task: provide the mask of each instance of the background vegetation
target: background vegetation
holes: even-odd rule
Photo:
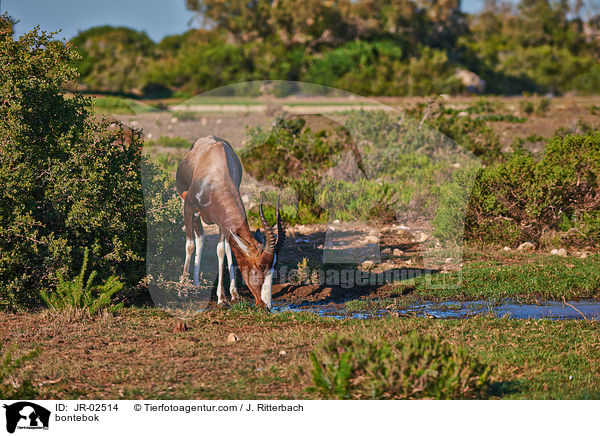
[[[102,26],[83,31],[72,40],[82,58],[74,61],[80,72],[79,82],[88,90],[154,96],[190,96],[234,82],[272,79],[311,82],[342,89],[364,95],[423,95],[483,91],[477,81],[462,81],[459,71],[472,71],[485,81],[485,92],[496,94],[567,92],[595,93],[600,91],[600,21],[591,2],[560,0],[520,0],[517,4],[489,0],[479,14],[467,14],[460,11],[460,0],[438,1],[424,0],[338,0],[325,2],[316,0],[260,0],[251,2],[210,0],[186,0],[187,9],[197,12],[204,28],[166,37],[156,44],[143,32],[121,27]],[[273,92],[283,94],[294,90],[282,86]]]

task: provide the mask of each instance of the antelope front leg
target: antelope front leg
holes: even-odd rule
[[[227,239],[224,240],[225,246],[225,251],[227,258],[228,265],[230,278],[230,292],[232,301],[238,301],[240,298],[236,288],[235,279],[235,268],[233,264],[233,261],[231,247]]]
[[[217,296],[219,305],[225,303],[225,298],[223,286],[223,266],[225,254],[225,246],[224,237],[221,233],[219,242],[217,245],[218,269],[218,273]]]

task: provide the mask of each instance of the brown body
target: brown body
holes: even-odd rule
[[[223,257],[227,255],[231,281],[230,292],[233,300],[239,298],[235,285],[235,274],[231,257],[231,250],[235,256],[244,280],[253,294],[258,305],[271,308],[271,287],[273,271],[277,252],[283,242],[285,233],[278,213],[278,235],[276,243],[274,233],[264,218],[261,199],[261,220],[264,228],[266,240],[262,242],[259,231],[255,236],[250,230],[244,206],[239,191],[242,175],[241,163],[230,144],[221,138],[209,136],[197,140],[179,165],[176,177],[176,188],[184,203],[184,218],[186,230],[186,261],[184,267],[184,278],[187,273],[192,252],[196,250],[194,277],[194,284],[198,285],[199,266],[204,237],[202,221],[206,224],[216,224],[220,230],[220,240],[216,250],[219,260],[219,277],[217,292],[219,303],[224,302],[224,294],[222,286],[222,277]]]

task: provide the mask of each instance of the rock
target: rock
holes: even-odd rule
[[[505,251],[511,251],[511,248],[507,246],[506,246],[502,249]]]
[[[460,117],[465,117],[469,115],[470,114],[466,111],[462,111],[457,114]]]
[[[567,250],[563,248],[562,248],[558,250],[557,255],[564,257],[566,257],[568,254]]]
[[[558,249],[552,249],[550,253],[550,254],[555,255],[559,254],[558,253]]]
[[[281,350],[279,353],[280,356],[284,356],[288,353],[284,350]]]
[[[341,220],[337,219],[333,221],[334,224],[338,224],[341,222],[339,221]]]
[[[580,256],[580,258],[584,259],[588,257],[588,254],[586,253],[582,253]]]
[[[170,120],[171,123],[177,123],[179,121],[178,118],[174,117],[173,116]]]
[[[465,87],[468,92],[479,93],[484,93],[486,86],[485,81],[476,74],[470,71],[460,68],[456,68],[455,72],[455,76],[460,80]]]
[[[404,255],[404,251],[403,251],[399,249],[394,249],[393,251],[393,255],[396,257],[400,257]]]
[[[183,332],[188,330],[188,327],[186,323],[181,321],[178,321],[175,326],[173,330],[171,330],[175,333],[178,333]]]
[[[367,270],[373,268],[375,264],[374,263],[373,261],[367,260],[362,263],[362,268]]]
[[[417,232],[419,233],[415,233],[415,242],[422,243],[428,240],[428,236],[424,233]]]
[[[365,237],[365,241],[366,243],[375,244],[379,242],[379,238],[376,236],[368,235],[370,236]]]
[[[381,255],[385,257],[390,257],[392,254],[392,252],[390,248],[386,248],[381,251]]]
[[[535,248],[535,244],[534,244],[530,242],[524,242],[518,246],[517,250],[522,251],[533,251]]]
[[[228,336],[227,341],[231,343],[234,343],[239,341],[239,339],[234,333],[230,333]]]
[[[445,261],[445,263],[451,263],[453,260],[453,258],[446,258]]]

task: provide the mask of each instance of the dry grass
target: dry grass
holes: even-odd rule
[[[331,332],[358,333],[367,340],[381,337],[396,340],[413,331],[431,334],[461,345],[485,362],[491,362],[498,370],[492,394],[502,398],[600,398],[600,334],[597,323],[582,321],[517,321],[484,317],[465,320],[445,320],[390,318],[363,321],[326,319],[303,313],[274,315],[250,310],[218,310],[200,313],[185,320],[190,330],[179,333],[171,332],[178,320],[155,309],[133,309],[91,318],[70,313],[0,314],[0,341],[27,349],[37,346],[42,354],[29,369],[32,383],[39,388],[40,398],[89,399],[147,398],[248,399],[312,398],[305,390],[310,385],[308,353],[315,345]],[[233,343],[226,340],[231,332],[241,339]]]

